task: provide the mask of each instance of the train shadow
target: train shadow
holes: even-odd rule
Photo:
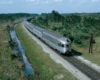
[[[82,53],[77,51],[73,49],[72,48],[71,56],[81,56],[82,54]]]

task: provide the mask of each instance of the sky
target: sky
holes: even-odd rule
[[[82,12],[87,13],[93,12],[91,13],[96,12],[100,12],[100,0],[0,0],[0,13],[39,13],[37,14],[46,13],[51,13],[52,11],[53,10],[58,11],[60,13],[84,13]]]

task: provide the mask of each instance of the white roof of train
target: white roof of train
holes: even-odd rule
[[[32,28],[33,26],[35,30],[36,29],[40,31],[40,32],[44,32],[42,31],[46,30],[42,28],[32,24],[27,21],[25,23],[31,26]]]
[[[51,31],[45,30],[43,33],[47,34],[52,37],[59,41],[64,42],[62,43],[66,43],[68,38],[62,36],[62,35],[55,33]]]

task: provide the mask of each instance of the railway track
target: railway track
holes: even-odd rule
[[[74,57],[75,56],[70,56],[70,57],[62,55],[57,52],[58,56],[59,55],[70,63],[78,69],[92,80],[100,80],[100,73],[92,68],[88,66],[81,61]]]

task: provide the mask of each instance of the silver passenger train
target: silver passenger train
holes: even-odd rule
[[[46,30],[37,26],[30,23],[26,20],[24,20],[24,26],[31,32],[41,39],[45,42],[51,47],[63,54],[70,54],[71,50],[71,40],[68,38],[62,36],[51,31]]]

